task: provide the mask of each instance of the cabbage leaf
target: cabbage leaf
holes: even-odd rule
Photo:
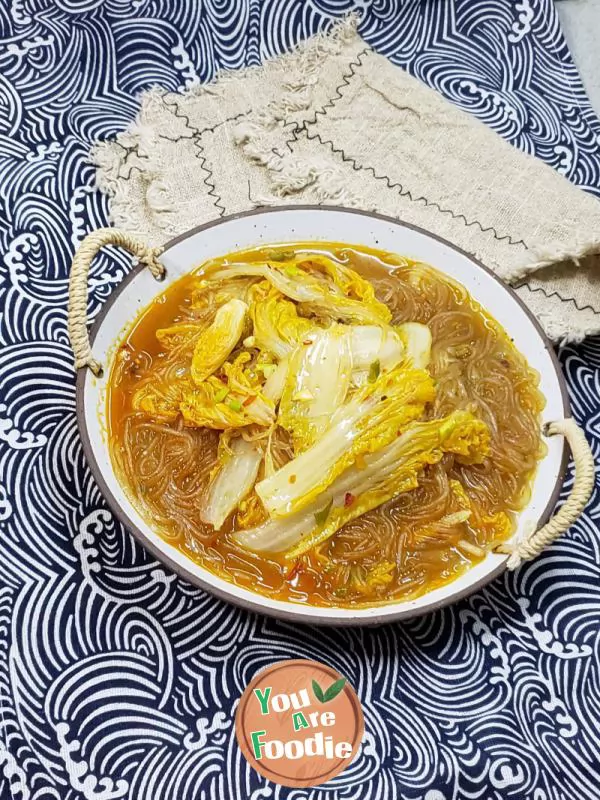
[[[347,296],[335,281],[319,278],[294,263],[284,262],[272,262],[258,263],[254,262],[225,266],[206,273],[208,280],[225,280],[241,276],[252,276],[265,279],[283,295],[303,305],[303,310],[331,320],[342,320],[359,323],[389,323],[392,312],[365,289],[365,299]],[[355,273],[356,282],[364,282],[362,278]],[[353,272],[348,268],[343,268],[348,272]],[[347,280],[340,285],[348,285]]]
[[[165,349],[170,350],[180,347],[189,345],[204,331],[204,326],[198,323],[184,322],[156,330],[156,337],[160,343]]]
[[[431,358],[432,337],[431,332],[428,326],[420,323],[412,322],[408,322],[400,325],[396,328],[398,334],[404,346],[407,358],[414,368],[425,369],[429,366]]]
[[[256,345],[262,349],[274,354],[279,360],[291,354],[297,344],[304,340],[307,334],[315,327],[314,323],[305,318],[298,315],[295,304],[267,282],[262,282],[253,287],[251,298],[250,312],[253,323],[253,334],[255,338]]]
[[[372,307],[378,307],[382,306],[385,310],[382,315],[390,318],[389,311],[385,305],[376,299],[374,287],[372,283],[359,275],[356,271],[342,263],[336,262],[324,255],[298,255],[294,260],[294,264],[316,276],[320,273],[327,277],[345,296],[355,298]]]
[[[238,299],[231,299],[219,308],[211,325],[202,332],[197,341],[193,353],[191,367],[191,376],[195,383],[200,384],[220,368],[235,348],[243,332],[248,305],[243,301]]]
[[[260,383],[251,377],[251,370],[247,368],[252,356],[244,350],[231,362],[226,362],[221,366],[224,374],[222,380],[213,375],[202,382],[183,392],[180,408],[185,424],[192,426],[220,429],[243,427],[252,423],[268,426],[275,421],[275,403],[263,394]]]
[[[435,393],[433,381],[426,371],[400,368],[381,374],[376,381],[358,389],[353,398],[332,416],[330,425],[317,442],[269,477],[257,483],[256,490],[270,516],[286,516],[307,505],[330,485],[335,478],[363,454],[376,451],[390,442],[411,422],[421,416],[427,403],[433,401]]]
[[[426,422],[412,422],[402,434],[380,450],[365,456],[362,467],[350,466],[323,492],[302,509],[285,518],[273,518],[255,528],[233,534],[235,541],[243,547],[260,552],[280,553],[285,551],[286,559],[296,558],[329,538],[346,523],[402,493],[416,488],[422,471],[426,466],[439,462],[446,452],[454,453],[459,460],[466,460],[470,463],[481,463],[489,453],[489,431],[486,425],[468,411],[456,411],[446,417]]]
[[[145,381],[135,389],[132,399],[132,409],[143,412],[157,422],[175,421],[180,414],[180,403],[185,392],[191,390],[193,386],[189,378],[171,382],[158,382],[154,379]]]
[[[276,405],[280,400],[284,390],[289,367],[289,359],[283,358],[279,363],[270,370],[262,389],[264,396]]]
[[[227,518],[238,506],[251,491],[254,485],[263,456],[261,448],[255,442],[249,442],[241,438],[236,438],[230,443],[229,448],[220,454],[220,466],[210,485],[206,505],[201,514],[201,519],[219,531]]]
[[[352,362],[349,336],[343,326],[333,326],[326,330],[315,330],[306,344],[300,345],[291,357],[288,374],[279,409],[278,423],[292,434],[295,452],[299,453],[311,446],[329,425],[333,414],[344,403],[350,384]]]

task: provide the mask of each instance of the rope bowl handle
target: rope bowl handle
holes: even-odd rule
[[[571,417],[563,420],[549,423],[545,426],[544,432],[546,436],[560,435],[564,436],[571,450],[575,471],[572,489],[564,503],[552,518],[539,529],[533,531],[519,541],[511,543],[504,543],[495,548],[495,552],[509,554],[507,569],[514,570],[524,562],[536,558],[549,545],[570,527],[582,513],[593,491],[595,479],[595,467],[593,454],[583,431]]]
[[[153,276],[158,280],[163,280],[167,271],[157,258],[163,251],[163,247],[150,247],[124,231],[112,228],[101,228],[87,235],[80,245],[72,261],[69,284],[68,321],[68,332],[75,359],[75,368],[89,367],[96,376],[101,376],[103,371],[102,365],[92,355],[87,323],[88,277],[91,263],[101,248],[107,245],[120,246],[129,251],[133,256],[150,269]]]

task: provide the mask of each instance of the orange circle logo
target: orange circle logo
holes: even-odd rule
[[[359,749],[364,734],[364,721],[361,706],[355,691],[339,673],[324,664],[308,660],[289,660],[276,663],[257,674],[243,693],[236,713],[235,728],[238,742],[243,754],[252,767],[269,780],[287,787],[314,787],[326,782],[340,773],[349,765]]]

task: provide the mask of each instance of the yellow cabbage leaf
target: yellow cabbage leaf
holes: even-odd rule
[[[343,525],[401,493],[417,488],[421,472],[428,465],[437,463],[447,451],[472,460],[483,461],[489,452],[489,431],[486,425],[469,412],[457,411],[444,418],[425,422],[414,422],[398,437],[385,447],[364,457],[362,468],[351,466],[305,508],[285,518],[273,518],[253,529],[237,532],[234,536],[237,543],[251,550],[273,553],[285,552],[286,559],[294,559],[331,537]]]
[[[247,351],[243,351],[231,362],[224,362],[222,369],[227,380],[227,385],[232,397],[239,399],[250,415],[253,422],[268,426],[274,422],[275,416],[275,401],[268,396],[265,392],[266,383],[262,386],[262,376],[259,375],[255,365],[251,367],[252,356]]]
[[[192,384],[189,378],[174,382],[162,383],[154,379],[146,381],[135,390],[132,399],[132,409],[143,412],[157,422],[173,421],[180,415],[180,403],[184,393],[192,388]]]
[[[350,336],[350,342],[353,370],[367,371],[375,361],[379,362],[381,370],[391,370],[399,364],[404,354],[404,346],[397,332],[389,326],[379,326],[353,325],[346,328]]]
[[[213,526],[216,530],[220,530],[227,517],[232,513],[250,492],[254,485],[263,456],[262,450],[257,443],[246,441],[242,438],[236,438],[231,442],[226,451],[220,453],[220,463],[216,474],[211,482],[206,501],[201,517],[203,521]]]
[[[267,375],[263,367],[263,373],[266,374],[266,380],[262,388],[264,396],[272,401],[275,405],[279,402],[284,390],[289,367],[289,359],[283,358],[277,366],[270,368]]]
[[[301,342],[314,327],[314,323],[305,318],[298,316],[296,305],[285,297],[267,281],[254,286],[251,294],[250,313],[253,323],[253,334],[258,347],[275,355],[278,359],[282,359],[289,355],[297,344]]]
[[[189,388],[183,394],[180,407],[186,425],[201,427],[203,426],[217,429],[238,428],[254,423],[265,426],[271,425],[275,419],[275,403],[262,393],[260,383],[250,377],[250,370],[246,368],[252,357],[248,352],[242,352],[231,362],[225,362],[222,366],[224,380],[211,376],[204,381]]]
[[[335,411],[344,403],[350,384],[352,362],[349,337],[345,326],[333,326],[326,330],[315,330],[310,337],[310,343],[298,346],[291,358],[288,374],[279,409],[278,424],[291,433],[296,455],[310,447],[328,426]]]
[[[347,296],[335,281],[317,277],[293,263],[287,262],[274,262],[258,263],[254,262],[226,266],[207,273],[207,277],[214,281],[246,276],[260,277],[268,281],[283,295],[303,305],[303,309],[322,318],[360,323],[375,324],[388,323],[391,318],[391,311],[385,305],[374,298],[362,300],[351,296]],[[358,282],[363,280],[356,275]],[[348,282],[341,281],[343,286]]]
[[[245,499],[241,501],[236,519],[236,528],[243,529],[254,527],[264,522],[266,518],[266,514],[260,500],[257,495],[253,492]]]
[[[376,299],[374,287],[372,283],[359,275],[356,271],[323,255],[311,255],[297,256],[294,260],[294,265],[314,274],[320,272],[334,283],[345,296],[357,299],[368,305],[378,308],[382,313],[382,318],[390,315],[387,307]],[[386,310],[380,309],[381,305]]]
[[[202,332],[195,345],[191,366],[191,376],[195,383],[200,384],[215,372],[224,363],[236,346],[242,334],[248,305],[240,299],[232,299],[219,308],[211,325]]]
[[[431,358],[432,336],[428,326],[420,323],[412,322],[408,322],[397,326],[396,331],[402,342],[405,351],[405,355],[414,368],[426,369],[429,365]]]
[[[206,427],[220,430],[243,427],[253,423],[264,425],[270,424],[274,418],[273,405],[262,398],[258,397],[240,395],[232,391],[227,391],[227,387],[212,375],[206,381],[183,392],[179,407],[186,425],[194,427]]]
[[[487,546],[492,546],[506,540],[514,530],[514,521],[510,514],[505,512],[487,513],[479,507],[476,501],[469,496],[462,485],[458,480],[450,480],[449,483],[455,502],[461,509],[469,511],[468,525],[476,535],[476,540]]]
[[[286,516],[306,506],[329,486],[338,475],[364,454],[376,451],[390,442],[411,422],[423,415],[426,404],[432,401],[435,395],[434,384],[428,373],[422,370],[400,368],[384,373],[358,390],[351,400],[332,416],[330,425],[317,442],[269,477],[257,483],[256,490],[270,516]]]
[[[207,280],[202,277],[195,284],[191,296],[191,308],[196,310],[213,309],[215,305],[220,306],[232,299],[238,299],[248,303],[249,301],[249,293],[256,279],[252,277],[242,277],[230,281],[217,283]]]

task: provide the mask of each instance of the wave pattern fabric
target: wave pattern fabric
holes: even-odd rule
[[[93,168],[86,160],[90,145],[125,128],[136,115],[136,93],[156,83],[172,90],[211,78],[216,70],[258,63],[355,9],[361,15],[360,32],[371,45],[483,120],[517,146],[540,157],[585,189],[600,195],[600,124],[591,110],[565,44],[550,0],[423,2],[336,0],[206,0],[202,4],[172,0],[7,0],[0,5],[0,343],[0,799],[5,800],[190,800],[194,798],[372,798],[378,800],[457,800],[464,799],[597,800],[600,744],[600,557],[598,491],[583,519],[540,559],[455,606],[415,621],[373,630],[317,630],[264,619],[230,607],[179,580],[150,558],[112,517],[85,464],[76,425],[73,365],[66,332],[67,276],[73,250],[88,231],[107,223],[106,199],[93,188]],[[289,790],[267,783],[245,764],[233,737],[233,712],[243,688],[259,668],[286,658],[315,658],[336,667],[354,685],[365,709],[366,737],[360,756],[339,778],[317,790]],[[600,341],[561,351],[575,413],[600,456]],[[95,313],[131,264],[116,252],[96,260],[91,278],[90,313]]]

